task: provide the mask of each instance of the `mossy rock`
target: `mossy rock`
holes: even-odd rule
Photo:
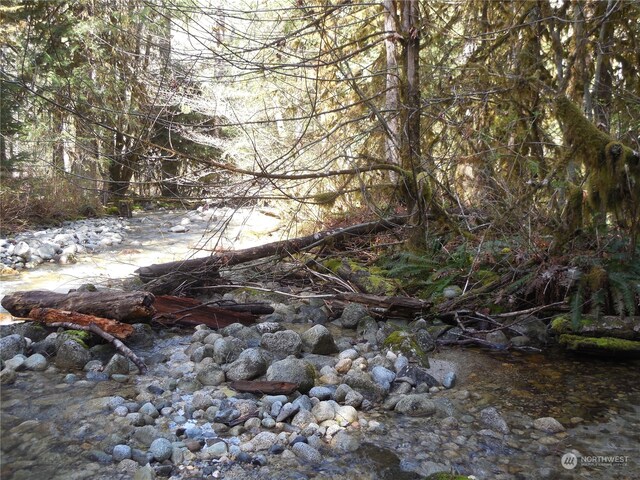
[[[640,358],[640,341],[636,341],[609,337],[585,337],[577,335],[564,334],[559,337],[559,343],[564,346],[567,350],[591,355],[609,357]]]
[[[379,267],[371,266],[365,267],[350,259],[330,259],[324,262],[325,267],[342,278],[349,280],[359,287],[364,293],[376,295],[391,296],[395,295],[398,290],[398,286],[394,281],[384,277],[385,271]]]
[[[446,472],[438,472],[425,477],[425,480],[469,480],[469,477]]]
[[[562,315],[553,319],[551,326],[551,330],[555,335],[570,334],[575,334],[593,337],[611,337],[631,340],[640,339],[640,317],[636,316],[627,317],[613,316],[604,316],[599,318],[592,315],[583,315],[580,319],[578,326],[574,329],[571,320],[568,315]]]
[[[420,365],[425,368],[430,368],[427,352],[422,348],[417,340],[416,336],[408,332],[401,330],[396,330],[386,337],[383,343],[385,347],[392,349],[396,352],[400,352],[409,358],[417,360]]]
[[[120,212],[117,206],[106,206],[104,210],[105,215],[112,216],[119,216]]]
[[[88,349],[90,344],[92,340],[92,335],[90,332],[82,330],[66,330],[63,335],[63,336],[75,341],[83,347],[83,348]]]

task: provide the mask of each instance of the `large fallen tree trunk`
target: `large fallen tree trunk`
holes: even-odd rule
[[[153,319],[156,322],[165,325],[173,325],[196,326],[202,324],[206,325],[214,329],[222,328],[235,323],[240,323],[244,325],[250,325],[256,322],[257,316],[249,312],[235,311],[230,310],[224,307],[219,307],[204,305],[200,302],[192,298],[169,296],[157,296],[155,303],[156,314]]]
[[[133,292],[129,293],[118,291],[72,292],[65,294],[42,290],[34,290],[32,291],[18,291],[5,296],[0,302],[3,307],[13,315],[17,317],[27,317],[34,308],[50,308],[81,313],[130,323],[149,321],[155,313],[153,306],[154,296],[148,292]]]
[[[374,234],[406,224],[406,217],[398,216],[387,219],[365,223],[343,228],[324,231],[302,237],[270,243],[255,247],[240,250],[217,253],[208,257],[152,265],[139,268],[137,272],[143,282],[155,282],[147,288],[156,293],[166,293],[179,287],[193,287],[200,286],[218,275],[219,268],[226,266],[231,266],[271,256],[278,256],[296,253],[311,248],[319,246],[328,241],[337,242],[342,241],[352,236],[358,236]]]
[[[129,324],[119,322],[115,320],[67,311],[48,308],[34,308],[29,314],[29,318],[36,321],[42,322],[48,325],[58,323],[70,323],[87,327],[93,324],[97,325],[101,330],[115,337],[120,340],[124,340],[134,332],[134,328]]]

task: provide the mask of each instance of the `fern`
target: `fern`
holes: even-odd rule
[[[571,326],[574,331],[578,331],[581,322],[582,314],[583,298],[582,293],[582,289],[579,285],[577,289],[571,300]]]

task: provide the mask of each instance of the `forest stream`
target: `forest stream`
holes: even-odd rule
[[[639,361],[609,361],[573,356],[552,348],[537,353],[471,348],[440,348],[429,355],[433,369],[446,368],[457,375],[453,388],[432,390],[438,415],[422,417],[402,415],[376,405],[366,411],[358,411],[359,417],[349,428],[346,440],[312,443],[322,454],[321,461],[301,461],[270,446],[262,448],[247,432],[260,427],[260,422],[221,431],[213,428],[213,419],[187,409],[200,394],[192,382],[194,365],[188,349],[194,341],[193,330],[159,330],[144,342],[131,346],[150,368],[146,375],[120,375],[117,382],[95,371],[67,373],[52,366],[43,371],[19,371],[13,384],[2,386],[1,449],[1,479],[111,479],[168,477],[177,479],[200,478],[323,478],[418,479],[442,471],[484,479],[640,479],[640,386],[638,382]],[[188,233],[167,233],[168,228],[181,222],[186,214],[177,212],[143,213],[127,221],[125,241],[104,251],[79,257],[73,265],[45,265],[2,280],[0,296],[18,290],[49,289],[63,292],[89,282],[102,287],[117,286],[139,266],[208,253],[198,248],[215,248],[215,229],[210,226],[229,222],[227,246],[247,246],[265,240],[277,230],[278,220],[268,213],[218,212],[215,222],[191,221]],[[175,434],[181,427],[185,433],[184,445],[195,430],[206,439],[223,438],[229,458],[233,449],[246,454],[234,462],[220,462],[226,452],[205,462],[190,451],[175,452],[152,473],[134,454],[117,462],[114,446],[128,444],[140,452],[165,431]],[[156,406],[154,425],[131,423],[134,413],[148,408],[150,402]],[[207,390],[220,407],[236,393],[222,386]],[[553,431],[533,427],[535,418],[554,417],[564,428]],[[327,324],[334,337],[354,335]],[[285,324],[286,328],[301,330],[301,324]],[[573,454],[579,462],[564,461]],[[218,445],[207,441],[207,449]],[[361,354],[373,362],[373,355]],[[5,312],[2,323],[9,323]]]

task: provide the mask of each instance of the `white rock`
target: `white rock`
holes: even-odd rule
[[[27,260],[30,258],[31,250],[30,246],[26,243],[26,242],[22,241],[17,243],[14,247],[13,251],[13,255],[19,256]]]

